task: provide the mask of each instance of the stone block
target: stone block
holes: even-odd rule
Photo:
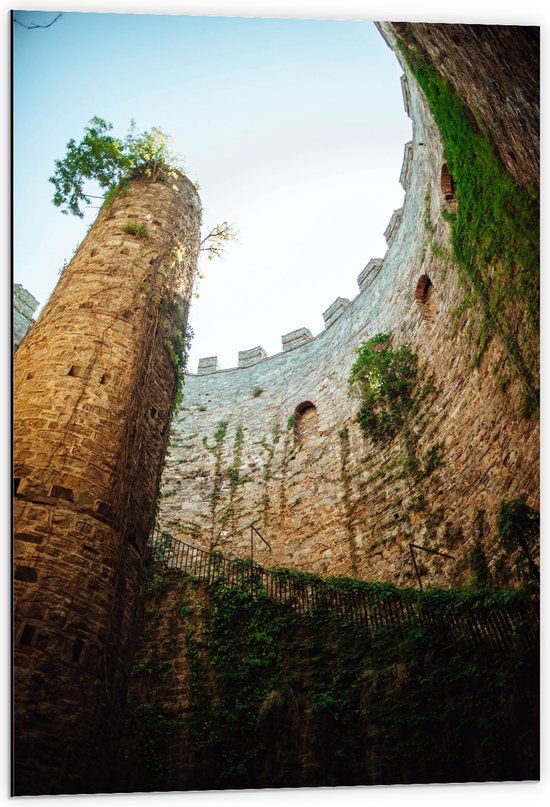
[[[400,177],[399,181],[405,191],[407,190],[412,168],[413,144],[411,140],[404,145],[404,154]]]
[[[372,283],[379,273],[382,267],[383,259],[377,258],[379,259],[371,259],[359,275],[357,281],[361,292],[365,291]]]
[[[286,352],[304,344],[312,340],[312,333],[305,327],[293,331],[282,336],[282,342],[283,352]]]
[[[384,236],[389,247],[394,239],[396,235],[400,225],[403,208],[398,208],[400,209],[394,211],[391,218],[389,223],[384,233]]]
[[[32,316],[40,303],[20,284],[15,284],[13,291],[13,349],[15,351],[34,322]]]
[[[264,348],[260,346],[253,347],[254,348],[238,352],[238,367],[245,367],[250,366],[266,358],[267,358],[267,353]]]
[[[340,316],[350,303],[350,299],[338,297],[323,314],[324,323],[326,328],[330,327]]]
[[[404,109],[408,117],[411,118],[410,100],[410,96],[408,84],[406,75],[404,73],[401,77],[401,85],[402,93],[403,97]]]
[[[221,369],[217,356],[210,357],[206,357],[199,359],[197,374],[200,375],[217,372]]]

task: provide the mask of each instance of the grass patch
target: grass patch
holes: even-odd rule
[[[138,222],[133,221],[129,221],[121,227],[121,230],[126,233],[132,235],[145,239],[149,237],[149,232],[147,226]]]

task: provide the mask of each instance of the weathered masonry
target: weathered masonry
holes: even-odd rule
[[[14,660],[15,794],[20,795],[115,791],[535,779],[538,775],[537,587],[513,566],[519,555],[492,540],[501,502],[522,497],[535,509],[539,502],[537,226],[538,89],[537,30],[508,27],[379,23],[379,30],[402,61],[404,106],[413,121],[413,139],[405,145],[401,181],[407,196],[386,227],[386,256],[371,259],[359,275],[357,297],[336,299],[324,312],[325,329],[315,336],[304,326],[282,336],[282,352],[269,358],[260,345],[239,353],[237,368],[220,369],[216,356],[200,360],[198,374],[186,376],[184,401],[170,428],[199,244],[200,203],[194,186],[182,176],[161,183],[135,179],[100,214],[14,358]],[[378,442],[356,419],[362,403],[348,382],[360,344],[370,339],[403,352],[414,388],[410,409],[391,423],[391,438]],[[466,205],[483,198],[479,227],[499,208],[509,211],[521,185],[529,202],[497,227],[497,250],[481,256],[456,252],[456,225]],[[486,185],[471,194],[464,167],[474,163],[477,177],[492,155]],[[153,544],[153,563],[146,569],[146,543],[153,527],[157,502],[164,536]],[[465,126],[449,133],[444,113],[465,104]],[[509,246],[520,232],[521,248],[507,268],[500,234]],[[254,560],[270,571],[250,563],[252,523],[267,541],[254,543]],[[415,574],[436,590],[416,592]],[[410,543],[429,551],[413,563]]]
[[[165,182],[133,181],[98,218],[65,271],[44,310],[14,356],[15,687],[14,685],[15,791],[17,795],[99,791],[109,767],[131,661],[136,621],[142,602],[145,545],[153,523],[155,505],[177,380],[172,358],[185,328],[199,245],[200,202],[193,185],[180,174]],[[142,224],[141,237],[127,232],[131,221]]]
[[[531,506],[538,506],[538,422],[520,416],[522,384],[506,367],[507,350],[495,331],[475,369],[476,342],[466,337],[475,319],[472,310],[461,313],[465,291],[451,254],[449,218],[460,204],[460,194],[448,169],[442,141],[423,92],[403,60],[403,101],[413,124],[413,139],[405,145],[401,181],[406,192],[403,208],[394,212],[385,234],[389,248],[383,258],[371,259],[358,277],[358,295],[351,301],[340,297],[324,311],[325,329],[315,337],[304,327],[282,336],[282,353],[268,357],[261,346],[240,352],[236,369],[220,369],[216,356],[200,360],[198,373],[186,378],[184,404],[174,420],[161,491],[161,527],[175,537],[202,548],[215,548],[244,558],[250,555],[250,523],[255,524],[272,548],[257,541],[256,559],[265,566],[285,565],[324,574],[348,574],[407,585],[415,581],[409,543],[443,549],[449,557],[425,555],[422,560],[426,583],[447,585],[467,581],[473,573],[469,561],[474,546],[481,545],[497,565],[492,537],[500,502],[526,493]],[[410,424],[389,446],[375,446],[361,431],[356,419],[361,402],[351,396],[348,377],[361,342],[386,332],[395,346],[406,345],[418,356],[417,392],[426,391]],[[487,58],[502,66],[504,44],[514,41],[513,29],[479,31],[468,41],[466,26],[442,26],[439,61],[451,75],[455,56],[460,69],[484,40],[482,84],[488,81]],[[521,95],[526,117],[514,116],[513,139],[538,147],[532,136],[537,110],[528,101],[536,95],[531,88]],[[468,102],[474,94],[476,76],[464,68],[453,80]],[[395,26],[412,41],[430,33],[434,26]],[[538,79],[518,62],[518,78],[523,88]],[[395,46],[395,27],[381,23],[382,34]],[[535,34],[521,30],[518,42]],[[415,473],[403,473],[408,463]],[[458,48],[452,37],[461,36]]]
[[[18,348],[25,335],[34,323],[32,317],[39,304],[30,292],[23,288],[21,284],[15,284],[13,292],[13,347],[14,351]]]

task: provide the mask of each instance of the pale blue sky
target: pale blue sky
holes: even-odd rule
[[[56,281],[58,271],[98,211],[89,210],[84,221],[62,215],[51,203],[53,166],[71,136],[79,140],[84,126],[94,114],[113,122],[117,133],[123,134],[134,117],[140,130],[157,125],[172,135],[191,179],[200,181],[205,227],[225,219],[235,223],[241,235],[220,261],[205,262],[204,273],[190,316],[195,335],[189,367],[194,372],[199,356],[218,354],[224,367],[236,366],[238,351],[262,344],[270,354],[280,351],[280,335],[305,325],[315,334],[323,329],[322,312],[339,296],[352,298],[357,292],[356,277],[370,259],[385,254],[383,232],[394,209],[402,204],[403,193],[398,181],[404,146],[412,131],[403,109],[397,60],[371,22],[261,19],[124,14],[66,13],[49,29],[31,31],[14,26],[14,63],[15,277],[44,304]],[[15,16],[25,23],[50,21],[53,13],[20,11]]]
[[[223,367],[236,366],[238,350],[262,344],[270,354],[280,351],[280,335],[305,325],[315,334],[323,328],[322,312],[339,296],[352,298],[357,292],[356,277],[371,257],[382,257],[386,248],[382,234],[394,209],[402,204],[403,192],[398,182],[405,142],[411,138],[411,127],[403,109],[398,62],[371,22],[261,19],[83,13],[66,13],[49,29],[31,31],[14,26],[14,154],[15,278],[44,303],[56,282],[58,271],[98,211],[89,210],[84,221],[62,215],[51,203],[53,187],[48,181],[55,159],[63,155],[68,138],[79,139],[86,122],[95,114],[113,122],[117,133],[123,135],[133,117],[140,129],[157,125],[172,135],[191,179],[200,181],[205,227],[225,219],[235,221],[241,236],[220,261],[207,262],[190,317],[195,336],[189,367],[194,372],[199,356],[218,354]],[[49,21],[53,14],[23,11],[15,14],[24,23]]]

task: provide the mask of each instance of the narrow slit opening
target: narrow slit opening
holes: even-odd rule
[[[84,641],[78,637],[74,641],[72,652],[72,661],[76,663],[79,661],[84,647]]]
[[[32,625],[26,624],[23,629],[20,640],[20,645],[25,646],[31,646],[33,638],[36,630],[36,626]]]

